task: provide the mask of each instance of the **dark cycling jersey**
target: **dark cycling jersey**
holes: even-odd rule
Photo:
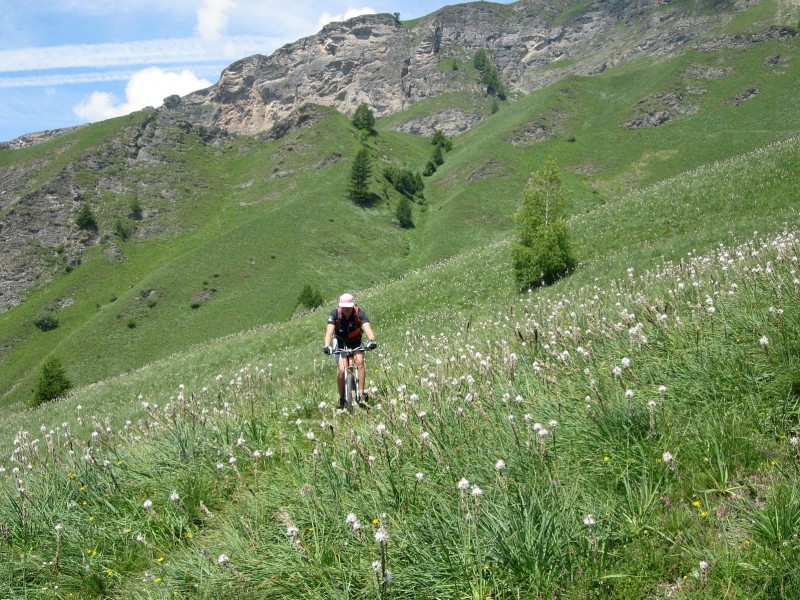
[[[361,308],[355,307],[349,319],[345,318],[344,314],[340,315],[341,309],[337,307],[329,315],[327,323],[335,326],[334,333],[339,348],[355,348],[361,345],[362,341],[362,331],[361,324],[370,322],[369,317]]]

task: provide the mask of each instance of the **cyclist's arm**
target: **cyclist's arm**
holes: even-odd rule
[[[324,346],[331,346],[332,342],[333,334],[335,330],[335,325],[330,322],[327,326],[324,341]]]
[[[369,322],[363,322],[362,327],[367,336],[368,340],[371,341],[375,340],[375,335],[373,331]]]

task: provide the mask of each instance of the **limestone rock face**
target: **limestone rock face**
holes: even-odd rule
[[[645,56],[662,56],[701,41],[711,26],[729,18],[737,11],[737,0],[715,17],[687,14],[679,5],[673,8],[668,0],[598,1],[567,20],[560,17],[564,7],[541,0],[521,0],[509,5],[476,2],[446,7],[406,27],[389,14],[369,15],[327,25],[319,33],[280,48],[270,56],[256,55],[241,60],[226,68],[217,84],[179,99],[171,97],[164,110],[175,111],[191,122],[240,134],[257,134],[287,128],[283,125],[300,106],[309,103],[330,106],[350,116],[362,102],[370,106],[377,118],[398,112],[422,100],[455,91],[484,92],[471,69],[466,68],[478,49],[485,49],[510,93],[529,93],[570,73],[594,75],[613,65]],[[454,122],[452,113],[403,126],[404,130],[427,134],[440,123],[449,134],[458,133],[482,120],[470,116],[461,124]]]

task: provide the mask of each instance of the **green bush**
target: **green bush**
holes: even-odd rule
[[[126,224],[121,218],[117,218],[115,222],[114,229],[114,234],[118,237],[125,241],[129,238],[131,233],[130,228]]]
[[[444,159],[442,151],[441,146],[435,146],[432,155],[431,160],[438,166],[444,164]]]
[[[34,323],[37,328],[43,331],[50,331],[55,329],[59,327],[59,322],[56,316],[51,312],[46,312],[41,315],[34,320]]]
[[[97,230],[98,226],[94,215],[88,204],[83,204],[75,217],[75,223],[80,229],[89,230]]]
[[[442,130],[436,130],[431,143],[435,146],[440,147],[443,151],[447,152],[451,151],[453,147],[453,143],[452,138],[446,136]]]
[[[534,234],[530,245],[525,245],[516,240],[511,244],[512,266],[515,277],[521,288],[536,287],[540,285],[549,285],[555,282],[574,269],[576,263],[573,256],[572,247],[568,230],[564,221],[558,221],[538,228]]]
[[[401,227],[406,228],[413,227],[412,212],[411,202],[404,196],[402,196],[397,205],[395,212],[395,216]]]
[[[130,202],[129,206],[131,219],[140,220],[143,218],[143,210],[140,202],[137,198],[133,198]]]
[[[383,173],[385,178],[392,184],[395,190],[409,198],[416,196],[421,196],[424,190],[424,182],[420,174],[406,169],[401,169],[391,165],[385,168]]]
[[[56,357],[50,357],[45,362],[42,368],[34,393],[31,404],[36,406],[63,396],[71,389],[72,385],[60,360]]]
[[[323,305],[323,299],[322,295],[318,289],[313,288],[310,284],[306,283],[299,295],[297,301],[297,305],[301,305],[308,309],[313,309]]]

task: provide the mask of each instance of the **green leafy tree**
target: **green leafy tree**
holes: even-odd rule
[[[312,287],[310,284],[306,283],[299,295],[297,300],[297,304],[309,309],[317,308],[323,304],[323,299],[322,295],[318,289]]]
[[[524,190],[522,202],[514,217],[517,228],[511,246],[512,268],[514,276],[521,289],[533,286],[548,285],[556,281],[574,269],[576,265],[569,233],[566,223],[566,218],[571,202],[564,189],[561,174],[555,161],[551,156],[542,168],[531,175]]]
[[[80,229],[89,230],[97,230],[98,226],[94,215],[90,207],[87,203],[83,203],[75,218],[75,223]]]
[[[367,204],[371,200],[372,196],[369,190],[369,179],[371,175],[372,166],[369,151],[365,148],[361,148],[358,152],[354,160],[350,175],[349,186],[349,196],[352,201],[359,205]]]
[[[352,122],[357,129],[365,131],[371,134],[374,133],[375,117],[373,112],[366,103],[362,103],[358,107],[353,115]]]
[[[50,401],[63,396],[71,389],[72,385],[60,360],[56,357],[50,357],[45,362],[42,368],[31,402],[32,405],[37,406],[45,402]]]
[[[412,212],[411,203],[406,196],[401,196],[395,211],[395,216],[401,227],[406,228],[413,227]]]

